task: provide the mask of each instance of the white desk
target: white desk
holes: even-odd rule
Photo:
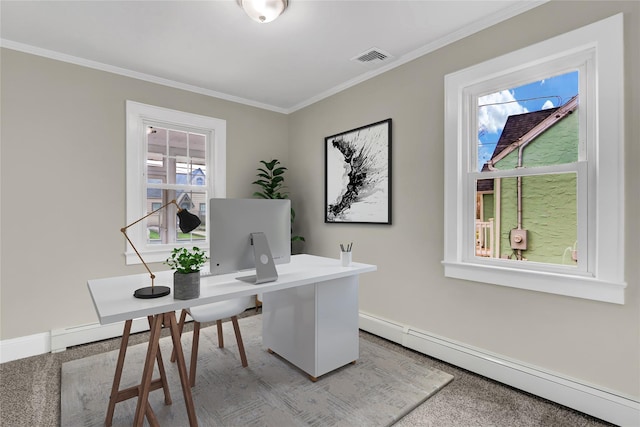
[[[88,286],[101,325],[125,320],[125,329],[105,424],[110,426],[114,406],[120,401],[139,396],[134,423],[142,426],[145,415],[152,426],[155,416],[147,401],[149,392],[159,388],[164,388],[166,405],[171,403],[158,344],[162,325],[171,329],[184,396],[191,426],[197,425],[175,314],[176,310],[263,292],[263,342],[265,346],[308,373],[312,379],[358,359],[358,274],[377,270],[375,265],[355,263],[348,267],[342,267],[339,260],[308,255],[297,255],[291,257],[291,263],[277,266],[279,277],[277,281],[258,285],[237,281],[238,273],[201,278],[200,298],[188,300],[174,300],[172,296],[146,300],[133,298],[135,289],[149,285],[149,275],[145,274],[90,280]],[[151,334],[140,386],[118,390],[132,318],[149,317]],[[156,273],[155,284],[172,287],[172,271]],[[161,378],[152,381],[153,367],[157,360]]]

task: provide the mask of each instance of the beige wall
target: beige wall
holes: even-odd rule
[[[294,199],[301,206],[298,213],[309,253],[336,257],[339,242],[354,241],[354,260],[378,264],[379,272],[361,277],[360,308],[364,312],[544,368],[631,396],[640,397],[640,334],[639,269],[640,167],[640,123],[639,50],[640,2],[552,2],[418,59],[291,115],[290,132],[290,153]],[[444,78],[446,74],[610,16],[625,11],[626,77],[626,216],[627,220],[626,267],[626,305],[617,305],[445,278],[441,261],[443,257],[443,131]],[[324,174],[324,137],[388,118],[393,118],[393,226],[323,224]]]
[[[1,49],[2,122],[1,135],[2,258],[1,283],[2,302],[0,339],[4,340],[62,328],[97,322],[97,318],[86,285],[87,279],[143,272],[142,266],[124,266],[124,240],[119,230],[125,223],[125,100],[131,100],[227,120],[227,195],[231,197],[249,197],[255,189],[251,185],[260,159],[280,158],[286,165],[288,160],[287,119],[285,115],[108,73],[9,50]],[[165,269],[163,264],[153,264],[152,269]]]
[[[97,321],[86,287],[86,279],[141,272],[140,266],[125,267],[122,253],[125,245],[118,231],[125,221],[124,112],[126,99],[227,119],[227,190],[230,197],[250,196],[258,160],[276,157],[289,167],[289,181],[300,234],[307,238],[306,252],[336,257],[339,242],[354,241],[354,260],[378,264],[379,272],[361,277],[361,309],[365,312],[551,370],[623,394],[639,397],[640,293],[639,241],[640,195],[640,114],[639,59],[640,2],[553,2],[446,47],[288,116],[4,49],[1,58],[2,121],[1,140],[1,340]],[[626,156],[627,232],[626,253],[627,303],[622,306],[444,278],[441,263],[443,251],[443,75],[601,19],[625,11],[626,69]],[[388,118],[393,118],[393,226],[323,224],[324,174],[323,137]]]

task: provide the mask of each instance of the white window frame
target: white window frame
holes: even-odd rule
[[[126,224],[130,224],[147,214],[146,197],[147,188],[146,167],[147,141],[146,129],[149,122],[168,124],[168,126],[184,127],[195,129],[206,135],[208,144],[206,161],[208,177],[206,189],[209,198],[217,197],[221,198],[226,197],[226,124],[225,120],[149,105],[127,100],[126,107]],[[161,262],[167,259],[172,249],[176,247],[193,245],[193,242],[162,244],[147,244],[145,225],[137,225],[126,230],[128,235],[146,262]],[[124,252],[127,265],[142,263],[132,248],[125,240],[126,247]],[[208,232],[206,240],[197,242],[208,252],[209,244]]]
[[[445,79],[445,142],[444,271],[446,277],[455,278],[613,303],[624,304],[624,157],[624,134],[623,15],[619,14],[590,25],[448,75]],[[474,250],[475,189],[477,174],[477,99],[494,89],[512,87],[573,69],[580,69],[580,150],[578,163],[574,165],[578,178],[578,252],[582,260],[578,268],[531,262],[475,257]],[[481,174],[482,178],[491,178],[491,172]],[[522,168],[513,174],[524,174]]]

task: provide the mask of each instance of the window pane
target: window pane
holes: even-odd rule
[[[204,191],[187,191],[189,192],[178,191],[176,200],[180,207],[189,211],[189,212],[198,216],[201,222],[200,226],[195,230],[188,234],[182,233],[177,227],[176,236],[176,240],[179,242],[192,241],[202,241],[206,240],[207,233],[206,228],[206,221],[207,213],[206,209],[207,203],[207,193]]]
[[[177,130],[165,129],[157,127],[149,127],[147,139],[147,169],[148,183],[161,183],[185,185],[206,186],[206,136],[204,135]]]
[[[173,130],[169,130],[168,134],[169,154],[174,156],[181,155],[187,155],[187,132]]]
[[[166,143],[167,139],[167,129],[162,128],[158,127],[150,126],[147,129],[147,135],[148,153],[157,153],[161,157],[166,156],[167,152],[167,147]]]
[[[199,158],[204,160],[206,152],[206,139],[205,135],[191,133],[189,136],[189,156],[192,158]]]
[[[206,185],[206,164],[204,158],[197,158],[191,157],[191,162],[189,166],[190,172],[190,184],[197,186],[202,186]]]
[[[149,184],[147,190],[147,199],[152,203],[150,212],[156,210],[163,205],[159,202],[162,200],[162,190],[157,187],[154,188],[153,184],[160,184],[163,182],[161,179],[153,178],[149,178],[148,181]],[[149,204],[147,202],[147,207]]]
[[[476,203],[475,252],[476,256],[569,265],[575,266],[577,262],[577,175],[573,173],[556,174],[476,180]]]
[[[206,207],[207,196],[205,192],[162,190],[147,190],[147,211],[152,212],[174,199],[180,207],[199,217],[201,221],[201,225],[191,233],[182,233],[179,228],[179,221],[176,214],[177,212],[175,205],[172,204],[152,215],[146,219],[147,235],[147,243],[154,244],[163,244],[179,242],[198,241],[202,241],[206,240],[206,218],[207,214]]]
[[[154,182],[166,182],[166,162],[165,162],[167,151],[166,139],[167,137],[167,129],[149,126],[147,129],[147,154],[146,158],[147,174],[149,180],[154,180]]]
[[[147,174],[147,212],[151,212],[175,199],[180,207],[198,215],[202,223],[200,227],[191,233],[185,234],[180,231],[174,205],[170,206],[147,218],[147,243],[154,244],[182,243],[192,241],[206,241],[206,231],[205,220],[207,212],[206,173],[206,136],[186,131],[149,126],[147,134],[147,154],[146,158]],[[193,190],[184,190],[166,189],[165,184],[175,184],[185,186],[194,186]],[[195,191],[197,187],[202,190]]]
[[[483,171],[512,169],[520,167],[544,166],[576,162],[578,158],[579,130],[578,114],[574,114],[578,107],[578,70],[568,73],[551,77],[513,88],[508,88],[478,98],[478,141],[477,148],[478,170]]]

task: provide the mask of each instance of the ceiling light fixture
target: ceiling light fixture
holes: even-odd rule
[[[237,0],[238,5],[245,11],[250,18],[260,23],[267,23],[273,21],[284,12],[288,5],[288,0]]]

